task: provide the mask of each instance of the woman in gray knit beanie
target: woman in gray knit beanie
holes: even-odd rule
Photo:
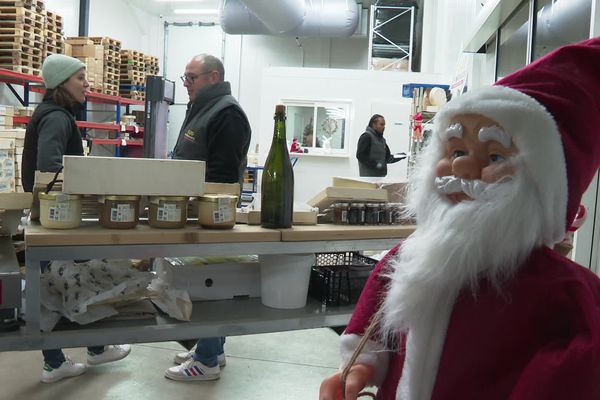
[[[34,112],[26,130],[23,154],[22,176],[24,191],[32,191],[35,171],[50,172],[61,171],[63,155],[83,155],[82,136],[76,124],[75,116],[82,108],[89,85],[86,79],[85,66],[80,60],[68,56],[55,54],[47,57],[42,67],[42,76],[47,90],[43,99]],[[86,371],[86,364],[74,362],[64,355],[61,349],[42,350],[44,361],[41,382],[50,383],[69,377],[80,375]],[[131,349],[129,345],[109,345],[105,346],[88,347],[87,365],[95,365],[119,360],[127,356]],[[41,262],[42,271],[49,266],[50,262]]]

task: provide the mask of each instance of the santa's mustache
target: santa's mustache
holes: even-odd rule
[[[475,200],[493,200],[497,193],[495,193],[500,184],[509,182],[513,177],[507,176],[493,183],[489,183],[478,179],[466,179],[453,176],[435,177],[435,188],[438,193],[444,195],[461,192]]]

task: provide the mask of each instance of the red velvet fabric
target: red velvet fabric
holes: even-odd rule
[[[600,400],[600,277],[545,247],[533,252],[527,263],[520,268],[518,274],[503,287],[501,293],[482,282],[476,298],[469,290],[460,294],[453,309],[435,383],[432,400],[474,399],[551,400],[575,399],[580,400]],[[360,334],[366,327],[385,288],[385,281],[373,274],[363,292],[346,332]],[[388,373],[379,393],[379,399],[395,399],[404,361],[403,353],[399,352],[391,358]],[[377,268],[378,273],[385,268],[385,259]]]

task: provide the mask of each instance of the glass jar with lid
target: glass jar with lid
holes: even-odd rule
[[[206,195],[198,197],[198,220],[200,225],[205,228],[216,229],[231,229],[235,225],[236,215],[236,205],[238,200],[237,196],[225,194],[206,194]]]
[[[354,202],[350,204],[348,212],[348,223],[351,225],[363,225],[365,218],[365,203]]]
[[[102,196],[98,199],[103,205],[101,210],[99,222],[104,228],[115,229],[131,229],[137,226],[139,219],[139,208],[141,196],[135,195],[111,195],[107,196]]]
[[[381,203],[366,203],[365,208],[365,224],[370,225],[378,225],[380,222]]]
[[[70,229],[79,227],[82,217],[82,207],[81,196],[76,194],[65,194],[61,192],[56,192],[50,191],[49,193],[41,192],[37,194],[40,201],[40,222],[43,227],[54,229]]]
[[[334,216],[334,221],[333,219],[334,224],[348,224],[348,215],[349,203],[345,202],[337,202],[333,204]]]
[[[184,227],[187,221],[187,212],[188,196],[151,196],[149,199],[149,207],[148,222],[151,227],[172,229]]]

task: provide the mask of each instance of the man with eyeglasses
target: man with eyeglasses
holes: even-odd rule
[[[189,101],[185,119],[172,155],[173,159],[201,160],[206,162],[206,173],[205,180],[209,182],[232,183],[242,183],[244,171],[247,163],[247,155],[251,134],[251,130],[247,117],[239,104],[231,94],[230,82],[224,81],[224,66],[218,58],[204,53],[192,58],[186,66],[185,73],[181,78],[189,96]],[[170,379],[182,381],[215,380],[220,378],[220,368],[225,366],[226,360],[224,352],[224,337],[198,339],[195,351],[178,353],[173,360],[178,365],[165,370],[165,376]]]

